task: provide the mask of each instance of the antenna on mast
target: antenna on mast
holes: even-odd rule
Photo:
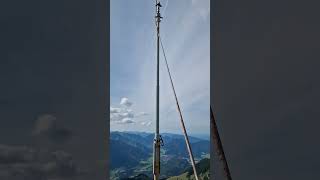
[[[159,180],[160,174],[160,146],[162,143],[162,139],[159,133],[159,48],[160,28],[160,23],[162,18],[160,14],[160,7],[162,7],[160,3],[160,0],[156,0],[156,17],[155,15],[157,34],[157,77],[156,96],[156,129],[154,141],[153,156],[153,172],[154,180]]]

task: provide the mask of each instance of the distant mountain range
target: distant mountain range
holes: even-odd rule
[[[154,134],[143,132],[120,132],[116,131],[110,133],[110,153],[109,155],[110,159],[111,179],[118,180],[138,177],[141,179],[152,176],[152,162],[153,144]],[[173,176],[179,175],[187,171],[190,166],[189,160],[189,156],[187,152],[184,136],[182,135],[167,133],[162,134],[164,145],[161,149],[161,172],[162,178],[167,178]],[[210,146],[210,141],[195,137],[189,137],[191,145],[196,161],[206,158],[209,158]]]

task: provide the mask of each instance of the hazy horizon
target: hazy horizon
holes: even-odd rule
[[[210,140],[210,132],[206,133],[188,133],[188,136],[191,137],[199,138],[205,140]],[[117,130],[110,130],[110,133],[118,132],[123,133],[141,133],[154,134],[155,132],[139,131],[132,131],[128,130],[130,131],[125,130],[121,131]],[[183,135],[181,136],[185,135],[181,132],[182,133],[172,132],[163,132],[159,134],[162,135],[167,134],[178,135]]]

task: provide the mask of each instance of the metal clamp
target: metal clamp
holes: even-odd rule
[[[162,136],[160,134],[160,145],[163,146],[164,146],[164,142]]]

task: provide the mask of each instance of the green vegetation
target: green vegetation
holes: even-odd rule
[[[111,180],[121,180],[148,179],[152,179],[153,147],[152,142],[155,135],[146,133],[142,134],[136,133],[132,134],[129,132],[111,132],[110,147],[110,168],[111,166],[110,177]],[[190,168],[189,157],[186,148],[184,137],[180,135],[170,134],[166,134],[162,136],[166,144],[161,148],[161,165],[160,169],[161,173],[161,179],[166,179],[173,176],[180,175],[186,176],[186,178],[192,178],[193,175],[189,173]],[[200,163],[202,159],[209,157],[209,149],[210,151],[209,141],[192,137],[189,137],[192,141],[191,145],[193,149],[196,162]],[[206,173],[202,173],[201,176],[205,177]]]
[[[209,180],[210,178],[209,174],[210,168],[210,160],[206,158],[197,163],[196,166],[197,171],[199,179],[204,180]],[[178,176],[174,176],[167,179],[169,180],[195,180],[195,179],[192,167],[189,167],[186,172]]]

